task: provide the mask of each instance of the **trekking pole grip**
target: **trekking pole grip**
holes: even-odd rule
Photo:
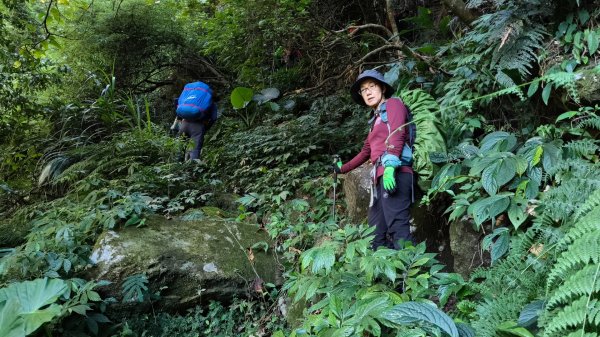
[[[337,172],[336,167],[337,163],[341,160],[339,155],[335,154],[333,155],[332,166],[333,170],[333,174],[334,186],[337,182]]]

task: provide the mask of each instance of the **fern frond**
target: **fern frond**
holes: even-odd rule
[[[599,151],[600,147],[597,140],[591,139],[580,139],[582,140],[577,140],[567,143],[564,147],[569,158],[584,157],[595,155]]]
[[[579,122],[577,126],[579,128],[589,128],[597,130],[600,130],[600,116],[590,114],[584,119]]]
[[[577,239],[569,245],[567,250],[560,256],[552,270],[548,276],[547,289],[550,290],[561,280],[565,279],[577,270],[588,264],[592,263],[596,264],[600,263],[600,230],[596,229],[596,231],[587,234]],[[593,226],[588,226],[600,228],[600,220],[596,219]],[[585,222],[587,218],[582,218],[581,223]]]
[[[585,297],[573,302],[557,313],[548,324],[544,332],[544,337],[561,337],[575,329],[582,327],[587,327],[579,330],[582,334],[586,331],[597,331],[600,326],[600,302],[595,299],[590,300],[586,297]]]
[[[524,77],[531,74],[529,70],[537,61],[537,54],[536,52],[543,43],[544,39],[548,34],[545,28],[541,25],[528,27],[524,29],[518,24],[512,23],[508,29],[517,32],[514,39],[509,39],[507,43],[495,53],[493,59],[497,64],[500,69],[516,70]]]
[[[600,337],[600,334],[592,332],[586,332],[582,329],[572,332],[565,337]]]
[[[128,277],[123,281],[122,286],[123,302],[143,302],[146,295],[148,291],[148,286],[149,281],[145,274],[136,274]]]
[[[576,298],[580,298],[583,296],[588,297],[592,294],[600,292],[600,281],[598,281],[599,275],[598,265],[588,265],[579,271],[578,271],[567,279],[557,290],[548,301],[547,307],[550,311],[557,306],[569,303]]]
[[[583,337],[586,332],[599,331],[600,325],[600,304],[597,300],[600,290],[600,206],[596,205],[593,209],[577,219],[575,223],[569,230],[565,236],[558,244],[559,249],[564,247],[566,249],[557,260],[547,278],[546,290],[550,295],[544,314],[540,318],[541,326],[546,328],[544,337],[565,336],[577,329]]]
[[[530,251],[531,247],[537,244],[541,244],[545,246],[552,246],[559,242],[564,236],[564,232],[557,228],[547,225],[542,222],[534,222],[531,227],[523,234],[517,237],[519,239],[515,245],[515,253],[519,252],[523,255]],[[535,220],[539,220],[540,216],[538,216]]]
[[[58,183],[64,183],[71,184],[85,177],[96,167],[97,163],[96,158],[93,157],[86,160],[82,160],[74,163],[59,174],[54,180]]]
[[[544,76],[546,81],[553,84],[557,88],[565,88],[569,93],[575,102],[579,103],[579,95],[576,86],[577,74],[572,72],[556,72]]]
[[[496,74],[495,78],[496,80],[502,87],[507,88],[513,88],[515,89],[522,94],[521,90],[515,86],[517,85],[511,77],[506,74],[503,70],[499,69]],[[502,93],[505,94],[509,94],[507,93]]]
[[[577,225],[573,226],[559,243],[559,247],[565,248],[569,245],[575,244],[578,240],[583,237],[597,234],[600,230],[599,229],[600,222],[596,221],[587,221],[586,219],[600,219],[600,206],[596,206],[584,216],[580,218],[578,218]]]
[[[413,116],[413,120],[417,128],[417,135],[414,146],[415,150],[413,168],[423,179],[428,180],[433,174],[433,165],[430,159],[429,153],[446,153],[446,145],[445,138],[441,132],[440,111],[439,105],[431,95],[419,88],[414,90],[405,90],[399,95],[406,106],[410,108]]]
[[[544,215],[558,221],[565,221],[569,219],[587,199],[592,193],[600,189],[600,166],[580,159],[566,160],[559,164],[552,170],[552,174],[560,185],[551,189],[543,194],[542,201],[544,208]]]
[[[574,221],[578,221],[582,216],[586,214],[600,205],[600,189],[597,189],[590,195],[583,205],[580,206],[577,210],[574,215]]]
[[[483,337],[496,337],[497,335],[496,328],[502,323],[508,321],[515,321],[518,319],[521,308],[528,302],[528,298],[517,292],[512,292],[510,293],[506,293],[494,299],[485,299],[483,303],[480,303],[476,311],[476,313],[479,318],[472,325],[476,332],[476,336]]]

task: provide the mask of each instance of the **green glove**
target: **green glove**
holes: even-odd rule
[[[342,162],[340,161],[338,161],[334,163],[332,168],[334,172],[339,173],[341,173]]]
[[[394,167],[389,166],[391,167],[385,167],[383,177],[383,186],[386,192],[391,193],[395,192],[396,182],[395,183]]]

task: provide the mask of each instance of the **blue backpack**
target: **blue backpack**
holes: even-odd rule
[[[400,157],[401,165],[412,165],[413,159],[413,154],[417,131],[416,124],[412,122],[413,119],[411,109],[406,105],[407,111],[407,117],[405,126],[407,127],[408,139],[405,143]],[[380,107],[380,113],[381,119],[386,125],[388,129],[388,134],[392,132],[388,123],[386,104],[385,101]]]
[[[213,94],[212,89],[206,84],[202,82],[193,82],[185,85],[183,91],[179,97],[176,111],[176,115],[181,118],[188,120],[202,120],[207,118],[207,112],[211,109]]]

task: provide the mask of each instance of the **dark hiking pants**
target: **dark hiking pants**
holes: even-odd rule
[[[376,189],[377,196],[369,210],[368,217],[368,224],[376,227],[375,232],[375,237],[372,244],[373,251],[382,246],[395,249],[402,249],[402,243],[398,240],[408,240],[414,243],[414,239],[410,233],[410,208],[412,200],[413,177],[411,173],[399,172],[396,170],[396,191],[392,194],[388,194],[383,187],[382,177],[378,178]]]
[[[197,121],[193,121],[183,120],[181,125],[180,132],[184,134],[188,137],[192,139],[194,143],[194,149],[189,152],[189,159],[199,159],[203,143],[205,131],[205,126],[203,122]]]

